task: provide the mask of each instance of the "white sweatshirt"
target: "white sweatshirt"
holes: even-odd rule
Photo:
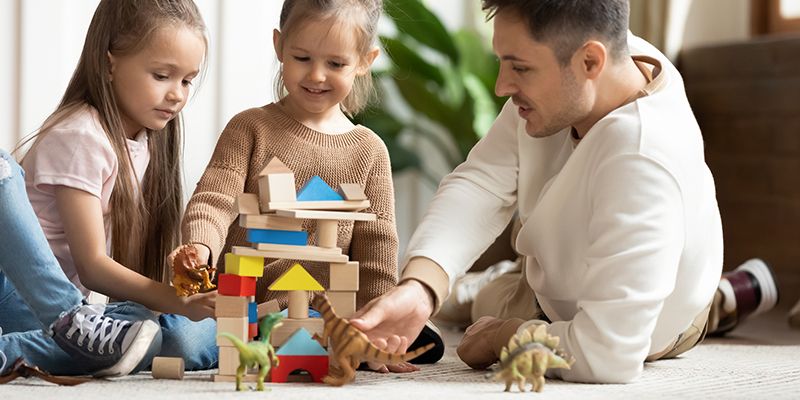
[[[662,69],[645,90],[649,94],[617,109],[598,121],[576,147],[568,129],[547,138],[532,138],[525,132],[525,124],[509,100],[486,137],[473,148],[466,161],[443,181],[421,225],[413,235],[403,265],[414,257],[427,257],[443,268],[451,283],[467,269],[505,227],[518,207],[522,225],[516,244],[517,250],[527,256],[527,278],[549,320],[548,333],[560,337],[563,349],[577,359],[571,370],[554,370],[553,375],[572,381],[617,383],[631,381],[640,376],[645,358],[668,347],[710,302],[721,276],[723,251],[722,232],[713,179],[705,162],[701,133],[690,108],[680,74],[659,51],[641,39],[630,36],[631,52],[655,58]]]

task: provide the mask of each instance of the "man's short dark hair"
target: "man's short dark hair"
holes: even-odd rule
[[[628,55],[627,34],[629,23],[629,0],[483,0],[482,7],[488,14],[487,19],[491,19],[500,11],[510,10],[520,16],[527,24],[533,39],[551,46],[561,66],[567,65],[575,51],[587,41],[592,39],[601,41],[607,46],[612,59],[618,60]]]

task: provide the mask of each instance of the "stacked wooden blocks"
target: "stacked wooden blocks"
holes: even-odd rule
[[[357,261],[350,261],[337,245],[339,220],[376,221],[376,215],[357,212],[371,206],[360,184],[341,184],[337,192],[318,176],[313,176],[296,194],[294,173],[277,158],[273,158],[259,174],[259,194],[243,193],[237,200],[240,226],[247,228],[247,239],[253,247],[234,246],[231,254],[226,254],[226,272],[219,277],[219,297],[224,298],[222,308],[219,298],[217,302],[218,332],[230,332],[246,341],[256,335],[252,328],[257,310],[253,300],[256,278],[263,276],[264,258],[324,262],[330,265],[329,288],[325,288],[297,262],[269,286],[269,290],[288,291],[288,317],[270,334],[270,341],[278,350],[281,367],[273,371],[272,382],[285,382],[288,374],[296,370],[306,370],[317,383],[327,373],[328,359],[324,349],[310,337],[314,334],[322,335],[324,321],[320,318],[309,318],[308,309],[309,291],[326,291],[334,308],[340,316],[347,318],[355,312],[357,292],[359,288],[359,266]],[[220,370],[214,381],[234,381],[239,355],[227,340],[218,342],[220,349]],[[316,220],[316,246],[308,246],[308,233],[301,228],[303,220]],[[248,375],[245,380],[250,382],[255,375]]]

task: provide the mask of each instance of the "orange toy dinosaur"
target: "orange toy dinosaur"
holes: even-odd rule
[[[172,266],[174,274],[172,282],[176,290],[177,296],[190,296],[199,292],[206,292],[217,288],[210,280],[213,279],[216,269],[204,264],[200,265],[196,248],[190,245],[183,245],[178,249],[172,262]]]

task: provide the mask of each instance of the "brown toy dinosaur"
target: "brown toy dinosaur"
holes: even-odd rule
[[[176,296],[189,296],[197,293],[211,291],[217,287],[211,282],[217,269],[206,265],[201,265],[198,261],[199,256],[195,247],[191,245],[183,245],[177,250],[172,261],[172,266],[174,274],[172,282],[176,290]]]
[[[329,346],[331,360],[337,363],[338,367],[330,366],[329,375],[323,378],[324,383],[335,386],[341,386],[354,380],[355,376],[355,370],[362,361],[375,362],[386,364],[396,364],[400,362],[408,361],[424,353],[436,344],[432,343],[405,354],[394,354],[383,351],[375,347],[364,333],[352,326],[347,321],[336,314],[325,294],[316,294],[312,301],[313,308],[320,312],[324,320],[324,326],[322,338],[315,334],[315,338],[323,344],[327,342]]]

